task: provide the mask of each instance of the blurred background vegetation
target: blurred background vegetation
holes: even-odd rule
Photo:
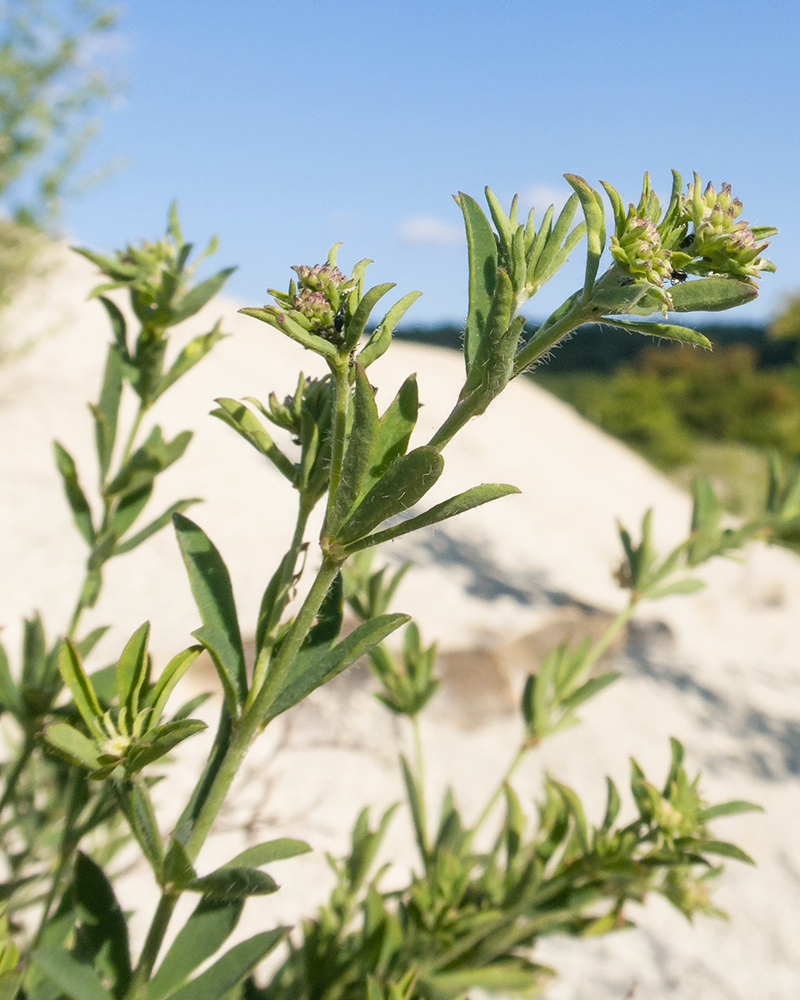
[[[0,0],[0,358],[3,353],[2,312],[37,269],[42,248],[56,231],[63,201],[97,178],[77,176],[78,163],[96,128],[98,110],[116,87],[109,74],[101,69],[96,55],[103,49],[99,42],[116,23],[116,10],[96,0]]]

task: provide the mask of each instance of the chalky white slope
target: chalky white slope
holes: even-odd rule
[[[606,772],[625,785],[629,754],[659,780],[667,765],[669,735],[681,738],[712,802],[738,797],[760,802],[767,811],[719,822],[720,837],[738,842],[759,861],[753,870],[731,863],[714,900],[731,914],[730,924],[700,919],[694,928],[659,900],[635,915],[640,929],[590,942],[548,941],[537,954],[562,972],[547,994],[549,1000],[621,1000],[636,981],[636,999],[793,1000],[800,994],[800,786],[800,561],[783,551],[752,548],[742,562],[720,561],[705,571],[708,587],[697,596],[669,598],[645,610],[618,664],[627,676],[585,709],[583,726],[551,741],[520,775],[519,790],[530,798],[544,769],[579,789],[598,818]],[[636,530],[646,509],[654,506],[657,539],[665,546],[682,538],[689,519],[689,500],[646,464],[529,382],[519,380],[446,449],[446,471],[426,505],[480,482],[513,482],[522,492],[387,547],[386,556],[417,562],[398,593],[395,608],[415,615],[428,639],[438,638],[443,649],[501,646],[545,625],[572,603],[614,611],[623,602],[610,577],[619,557],[615,519]],[[38,607],[52,631],[65,627],[81,577],[84,554],[53,469],[51,442],[55,436],[74,454],[87,484],[94,475],[91,422],[85,403],[96,395],[109,334],[102,307],[85,299],[96,278],[86,262],[59,252],[47,283],[30,291],[6,320],[19,344],[36,335],[35,346],[0,368],[0,618],[7,647],[16,654],[20,617]],[[201,861],[203,871],[226,860],[244,844],[279,835],[305,837],[318,852],[275,870],[284,889],[246,912],[241,935],[270,920],[294,921],[320,899],[326,883],[324,850],[343,851],[349,826],[364,801],[386,805],[401,795],[393,760],[406,737],[354,675],[319,693],[259,744]],[[193,333],[206,331],[220,314],[230,337],[160,401],[152,415],[168,436],[188,427],[196,433],[186,457],[164,476],[152,505],[153,516],[179,496],[206,499],[188,513],[206,529],[228,562],[243,623],[254,622],[261,592],[292,531],[293,497],[280,476],[230,430],[207,414],[217,396],[286,394],[295,387],[298,370],[322,375],[318,360],[220,298],[189,324]],[[111,566],[99,605],[86,624],[115,623],[97,655],[105,663],[144,619],[153,622],[152,650],[158,665],[189,642],[198,622],[172,532],[168,531]],[[518,735],[516,718],[493,716],[469,731],[454,721],[444,689],[423,728],[433,783],[439,790],[451,780],[467,816],[480,807],[488,781],[502,771]],[[383,409],[407,373],[417,371],[423,403],[416,442],[423,443],[451,406],[464,374],[457,354],[399,343],[369,371]],[[209,742],[201,736],[181,747],[181,766],[160,793],[168,811],[203,761]],[[144,910],[136,925],[140,933],[154,895],[141,873],[127,882],[125,904]],[[395,819],[388,847],[400,869],[409,862],[403,819]]]

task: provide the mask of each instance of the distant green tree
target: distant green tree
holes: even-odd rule
[[[0,0],[0,311],[7,306],[33,272],[47,232],[57,220],[64,195],[69,195],[76,165],[94,131],[96,109],[111,90],[111,80],[94,63],[89,53],[116,22],[116,10],[96,0]]]
[[[800,341],[800,294],[794,294],[785,300],[783,308],[773,319],[768,327],[768,334],[775,339]]]

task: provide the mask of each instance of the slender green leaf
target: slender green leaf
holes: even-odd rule
[[[69,724],[59,722],[47,725],[44,730],[44,739],[59,756],[70,763],[85,767],[93,771],[99,767],[98,752],[96,744]]]
[[[128,640],[117,664],[116,675],[120,710],[127,708],[129,720],[135,718],[139,704],[139,694],[148,672],[148,656],[147,649],[150,631],[150,623],[145,621]]]
[[[175,325],[184,321],[198,312],[220,291],[227,280],[237,268],[231,267],[222,270],[190,289],[176,305],[171,310],[170,325]]]
[[[220,409],[212,410],[211,414],[230,426],[262,454],[266,456],[285,477],[294,485],[297,479],[297,471],[294,464],[277,446],[271,436],[252,412],[243,404],[225,397],[216,399]]]
[[[204,626],[193,634],[209,650],[222,679],[227,680],[230,691],[235,695],[236,703],[243,704],[247,695],[247,682],[243,647],[229,573],[217,549],[199,526],[181,514],[174,514],[173,521],[195,601]],[[230,709],[235,712],[235,703]]]
[[[423,293],[416,291],[412,291],[399,300],[395,305],[390,308],[375,330],[367,343],[357,356],[356,361],[365,369],[385,353],[391,341],[392,334],[397,324],[409,308]]]
[[[91,966],[79,962],[66,951],[60,948],[40,948],[33,952],[31,957],[34,964],[71,1000],[113,1000],[112,994],[105,988],[97,974]]]
[[[147,988],[146,1000],[163,1000],[181,986],[193,971],[218,951],[236,927],[244,905],[243,899],[224,902],[203,898],[176,937]]]
[[[337,357],[338,352],[336,347],[331,343],[323,338],[306,331],[285,312],[274,307],[262,308],[248,308],[237,310],[241,313],[264,322],[283,333],[307,349],[332,360]]]
[[[199,892],[211,900],[228,901],[243,899],[256,895],[267,895],[275,892],[280,888],[272,877],[256,868],[225,866],[207,875],[195,879],[186,886],[187,891]]]
[[[602,322],[633,332],[636,332],[650,336],[703,347],[711,350],[712,344],[704,335],[693,329],[675,325],[649,322],[638,322],[624,321],[603,317]]]
[[[102,481],[104,481],[109,467],[116,438],[119,408],[121,399],[123,366],[119,348],[116,344],[109,347],[101,392],[97,407],[91,406],[95,422],[95,441]]]
[[[443,471],[444,459],[434,447],[423,446],[397,459],[370,490],[349,518],[337,533],[337,539],[344,544],[353,542],[365,535],[388,518],[400,513],[417,503],[434,485]]]
[[[220,331],[221,321],[218,321],[210,332],[195,337],[183,348],[159,383],[154,398],[157,398],[190,370],[209,353],[216,343],[228,336]]]
[[[99,721],[103,714],[95,693],[89,680],[85,673],[78,653],[71,641],[67,639],[62,642],[59,657],[59,668],[64,682],[71,692],[77,708],[89,729],[93,734],[101,739],[106,737],[105,731]]]
[[[334,647],[308,659],[312,661],[302,672],[295,671],[291,673],[286,685],[271,705],[265,719],[265,724],[305,698],[310,693],[330,680],[363,656],[374,646],[381,642],[391,633],[410,620],[409,615],[391,614],[377,617],[359,626],[344,639]]]
[[[234,946],[205,972],[170,996],[170,1000],[214,1000],[222,998],[245,978],[283,939],[288,932],[288,928],[282,927],[256,935]]]
[[[705,808],[700,813],[700,819],[705,822],[715,819],[719,817],[754,811],[763,812],[763,807],[743,800],[735,800]]]
[[[163,846],[151,800],[147,788],[139,778],[118,786],[118,793],[127,819],[139,845],[157,877],[160,878],[164,859]]]
[[[755,862],[749,855],[736,845],[730,843],[719,841],[710,841],[702,844],[701,849],[703,853],[709,853],[741,861],[754,866]]]
[[[231,860],[225,867],[260,867],[267,864],[311,852],[311,847],[303,841],[287,838],[278,838],[246,849]]]
[[[565,178],[579,197],[586,221],[587,247],[587,259],[583,295],[584,303],[589,301],[601,258],[605,245],[605,223],[603,203],[599,194],[580,176],[573,174],[564,174]]]
[[[580,705],[594,696],[616,681],[621,675],[617,672],[609,672],[599,676],[591,678],[579,687],[560,703],[563,710],[572,711]]]
[[[187,648],[179,653],[169,661],[156,682],[148,693],[143,703],[152,708],[147,727],[148,731],[157,726],[165,710],[167,702],[173,690],[178,682],[202,651],[202,647],[198,645]]]
[[[673,287],[670,292],[673,303],[673,309],[678,312],[697,311],[723,311],[743,304],[757,297],[759,289],[754,285],[733,279],[721,277],[709,277],[684,282]]]
[[[416,780],[405,756],[401,755],[400,760],[402,773],[416,838],[417,845],[422,861],[426,865],[429,853],[427,831],[425,818],[426,814],[423,796],[425,791],[418,787]]]
[[[372,310],[379,300],[389,291],[395,287],[395,283],[385,283],[373,287],[367,291],[359,301],[355,311],[346,326],[346,338],[341,350],[348,352],[355,348],[364,332]]]
[[[73,878],[75,902],[82,911],[80,938],[82,950],[87,949],[93,960],[106,947],[104,958],[108,963],[113,974],[115,995],[121,997],[127,993],[132,974],[128,935],[127,922],[108,879],[100,866],[80,850],[76,857]]]
[[[187,498],[174,503],[162,514],[151,522],[139,532],[117,545],[114,551],[114,555],[120,555],[131,551],[170,524],[173,514],[183,512],[195,504],[203,502],[201,498]]]
[[[54,447],[57,466],[62,479],[65,492],[73,517],[75,524],[83,538],[90,546],[94,543],[95,537],[91,509],[79,481],[76,466],[72,457],[60,443],[55,440]]]
[[[128,754],[125,761],[127,770],[131,773],[138,771],[169,753],[175,746],[194,735],[205,730],[208,726],[202,720],[194,719],[172,720],[149,730],[146,735],[136,742],[136,746]]]
[[[477,355],[491,306],[496,281],[498,257],[496,240],[490,224],[478,203],[468,195],[460,192],[455,199],[463,213],[466,232],[469,267],[469,306],[465,332],[464,353],[467,373],[471,372],[474,360]]]
[[[337,527],[349,516],[362,490],[362,485],[369,470],[379,428],[379,418],[373,390],[362,367],[355,365],[355,388],[353,404],[353,421],[342,465],[341,474],[328,524],[330,531],[335,534]]]
[[[22,704],[17,687],[11,675],[8,658],[4,646],[0,642],[0,711],[8,711],[18,717],[22,712]]]
[[[432,507],[429,511],[404,521],[387,529],[365,537],[347,546],[347,552],[354,552],[360,549],[373,546],[442,521],[501,497],[521,492],[518,488],[503,484],[482,484]]]
[[[363,498],[397,458],[405,454],[412,433],[416,424],[419,408],[418,390],[416,376],[412,374],[405,381],[383,415],[381,416],[369,469],[363,480],[359,500]]]
[[[124,316],[118,306],[110,299],[101,295],[98,299],[105,309],[108,315],[110,320],[115,341],[121,360],[129,364],[131,360],[127,345],[126,322]]]

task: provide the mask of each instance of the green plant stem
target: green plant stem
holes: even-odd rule
[[[31,947],[33,950],[38,946],[45,931],[52,907],[60,889],[64,875],[70,863],[78,841],[75,835],[75,825],[77,800],[79,789],[79,773],[74,769],[70,776],[65,820],[59,847],[58,862],[44,903],[39,925]]]
[[[419,794],[420,823],[422,840],[427,854],[428,848],[428,835],[427,812],[425,793],[426,792],[424,758],[418,714],[414,714],[411,718],[414,748],[416,780]]]
[[[282,608],[273,615],[275,621],[279,620],[289,600],[289,585],[296,570],[298,556],[302,547],[309,516],[314,505],[307,503],[301,493],[293,538],[281,564],[284,567],[277,593],[279,593],[286,588],[286,594]],[[265,680],[269,666],[269,655],[258,658],[254,668],[253,678],[246,708],[250,708]]]
[[[140,401],[138,409],[125,444],[120,461],[120,468],[122,468],[129,459],[133,451],[135,440],[141,425],[142,420],[148,408]]]
[[[15,795],[17,784],[28,763],[37,744],[36,736],[28,732],[24,738],[17,757],[7,777],[4,791],[0,800],[0,814]]]
[[[582,291],[575,293],[545,321],[528,344],[518,353],[514,361],[513,377],[520,375],[544,355],[573,330],[584,323],[597,319],[590,301],[588,305],[581,304]]]
[[[616,616],[605,631],[589,651],[583,665],[583,672],[588,671],[606,651],[621,631],[627,624],[632,616],[640,600],[638,596],[632,595],[627,604]]]
[[[520,745],[496,787],[486,803],[477,820],[469,832],[466,843],[471,845],[475,837],[486,821],[502,795],[505,785],[509,783],[524,757],[532,747],[528,741],[523,741]]]
[[[350,394],[349,369],[349,358],[329,361],[335,384],[335,399],[332,426],[332,435],[329,488],[326,515],[326,525],[329,525],[334,506],[340,479],[345,450],[348,407]]]
[[[580,303],[581,291],[569,298],[539,329],[534,337],[519,353],[514,360],[513,377],[520,375],[574,329],[586,322],[596,318],[591,303],[587,306]],[[441,450],[471,418],[484,412],[493,398],[480,387],[459,401],[429,441],[429,445]]]
[[[209,833],[246,753],[255,737],[263,727],[263,720],[286,680],[290,668],[341,565],[324,558],[313,584],[254,702],[234,727],[233,736],[228,750],[201,806],[191,833],[184,847],[190,862],[195,861]],[[163,893],[149,930],[135,975],[135,982],[141,985],[149,980],[180,893],[173,890]]]

